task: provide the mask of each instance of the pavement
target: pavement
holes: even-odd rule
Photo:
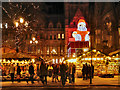
[[[92,84],[90,84],[90,79],[86,80],[84,80],[81,78],[75,78],[75,83],[70,84],[68,78],[67,81],[65,85],[65,87],[80,87],[80,86],[84,87],[88,86],[86,87],[93,86],[107,86],[120,87],[120,76],[116,75],[118,76],[114,76],[114,78],[103,78],[96,76],[95,75],[93,79],[92,80]],[[52,82],[52,78],[50,77],[48,77],[47,80],[48,81],[47,85],[43,85],[41,81],[39,83],[36,81],[34,81],[34,84],[31,84],[31,81],[28,82],[28,85],[26,81],[22,81],[19,83],[16,81],[13,82],[13,83],[10,81],[8,81],[0,82],[1,88],[5,88],[8,87],[6,88],[11,87],[56,87],[54,88],[59,87],[57,88],[63,87],[61,83],[62,82],[56,82],[58,83]],[[60,77],[59,78],[60,80]]]

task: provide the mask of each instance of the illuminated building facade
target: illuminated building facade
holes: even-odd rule
[[[57,62],[61,61],[64,57],[68,56],[69,52],[75,52],[75,49],[79,49],[84,48],[84,51],[88,50],[90,44],[89,39],[90,39],[89,34],[89,32],[93,32],[92,47],[105,53],[108,53],[112,51],[116,50],[120,48],[120,28],[119,30],[120,24],[120,12],[118,12],[120,8],[119,2],[118,4],[112,3],[85,3],[87,2],[82,3],[80,2],[74,3],[64,2],[66,3],[62,3],[54,4],[57,6],[53,7],[52,4],[45,4],[45,8],[46,6],[47,8],[46,12],[43,13],[39,11],[39,13],[36,8],[33,10],[31,9],[36,16],[27,19],[36,18],[36,22],[31,23],[30,25],[32,28],[31,30],[28,26],[28,28],[23,28],[27,30],[21,35],[19,51],[24,53],[28,53],[32,55],[37,55],[35,56],[41,57],[47,61],[52,60],[55,62]],[[8,19],[7,15],[3,16],[3,23],[2,27],[3,29],[2,33],[3,43],[3,47],[7,46],[8,47],[15,49],[15,42],[16,28],[13,28],[14,25],[12,20],[8,20]],[[30,43],[30,41],[34,36],[38,43]],[[44,7],[44,3],[36,3],[39,4]],[[63,5],[57,8],[58,4]],[[74,49],[74,50],[70,48],[71,47],[75,48]],[[61,13],[58,12],[62,9]],[[72,43],[73,44],[75,45],[73,47]],[[6,53],[5,51],[4,49],[4,53]]]

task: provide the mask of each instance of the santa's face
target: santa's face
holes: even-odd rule
[[[81,22],[77,24],[79,25],[78,26],[77,30],[80,31],[87,31],[86,24],[85,22]]]

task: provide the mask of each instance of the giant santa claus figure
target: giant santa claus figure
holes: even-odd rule
[[[91,33],[87,30],[86,25],[86,23],[84,19],[80,19],[78,22],[77,29],[77,31],[74,31],[72,34],[72,35],[75,39],[75,41],[89,41],[89,33]]]

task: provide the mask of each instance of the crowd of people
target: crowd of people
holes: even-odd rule
[[[50,64],[43,62],[45,61],[42,61],[36,64],[30,63],[31,64],[27,65],[21,66],[18,62],[16,67],[14,64],[7,65],[3,65],[3,69],[2,73],[3,71],[2,75],[5,76],[7,76],[9,73],[11,77],[11,81],[14,82],[15,78],[16,75],[16,77],[18,82],[22,81],[21,80],[22,75],[23,76],[23,73],[27,74],[25,75],[25,79],[27,82],[28,84],[28,80],[29,82],[30,80],[33,85],[35,78],[34,76],[37,76],[36,80],[39,82],[40,80],[43,84],[47,84],[47,77],[51,77],[52,82],[62,82],[62,85],[65,85],[65,83],[67,80],[68,79],[69,79],[69,83],[74,83],[75,81],[75,68],[76,68],[74,64],[72,63],[69,64],[69,65],[66,63],[56,64],[48,63]],[[36,65],[36,68],[35,66]],[[22,71],[22,74],[21,73]],[[59,77],[61,78],[58,78]]]
[[[26,73],[25,78],[25,79],[28,84],[28,81],[31,81],[32,85],[34,83],[35,77],[33,76],[37,76],[36,80],[37,80],[39,84],[40,80],[42,83],[47,85],[47,77],[51,77],[51,81],[54,82],[62,82],[62,85],[65,85],[65,82],[68,81],[70,82],[68,83],[74,83],[75,81],[75,74],[76,68],[75,64],[71,63],[67,64],[68,63],[63,63],[63,62],[60,64],[54,64],[48,63],[50,64],[43,62],[45,61],[42,61],[36,64],[36,68],[33,63],[28,64],[30,65],[20,66],[17,62],[17,66],[16,69],[17,73],[15,73],[15,68],[14,64],[11,64],[9,69],[8,69],[11,77],[11,81],[14,82],[14,78],[16,78],[13,76],[17,75],[17,81],[20,82],[21,80],[21,76],[22,78],[21,72],[24,71],[26,72],[25,75]],[[94,66],[87,65],[87,63],[85,64],[83,64],[82,73],[83,80],[86,80],[91,77],[90,76],[91,74],[93,79],[94,70]],[[92,75],[91,72],[91,68],[92,70]],[[4,73],[2,74],[5,75]],[[4,72],[4,70],[2,71]],[[61,78],[58,78],[59,77]]]
[[[90,75],[93,79],[94,73],[94,66],[93,65],[89,66],[91,65],[87,65],[87,63],[85,64],[83,64],[82,72],[83,80],[88,80],[86,79],[90,78]]]

